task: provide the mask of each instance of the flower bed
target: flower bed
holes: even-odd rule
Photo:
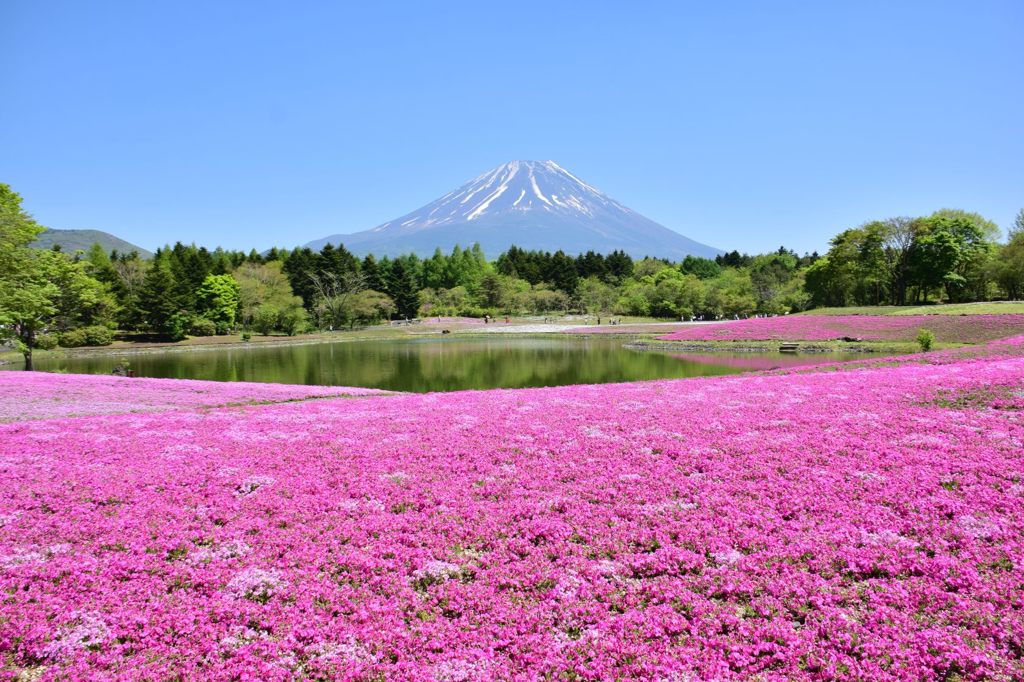
[[[1024,333],[1024,315],[1018,314],[996,315],[943,316],[939,315],[891,316],[824,316],[800,315],[752,319],[696,326],[674,332],[658,339],[676,341],[754,341],[767,340],[790,341],[826,341],[846,337],[874,341],[914,341],[919,330],[925,328],[932,330],[938,342],[965,343],[980,343]]]
[[[72,375],[0,370],[0,422],[133,412],[141,412],[269,402],[278,402],[323,397],[378,395],[386,392],[374,389],[239,382],[226,382],[119,377],[102,375]]]
[[[1018,338],[993,357],[822,374],[764,375],[609,385],[415,395],[48,420],[0,425],[0,646],[7,675],[45,679],[476,680],[509,679],[789,680],[1020,679],[1024,676],[1024,526],[1024,425],[1016,395],[1024,389],[1024,362]],[[83,377],[47,377],[87,390],[101,385]],[[21,391],[45,390],[43,380]]]

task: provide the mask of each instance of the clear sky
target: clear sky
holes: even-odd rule
[[[0,57],[4,98],[0,111],[0,179],[24,195],[26,208],[48,227],[104,229],[149,249],[175,240],[236,248],[291,246],[333,233],[366,229],[413,210],[499,163],[514,159],[551,159],[636,211],[692,238],[720,247],[758,252],[783,244],[801,251],[825,248],[832,234],[873,218],[924,214],[945,206],[977,211],[1006,228],[1024,201],[1024,1],[732,2],[288,2],[167,0],[147,2],[3,0],[0,4]]]

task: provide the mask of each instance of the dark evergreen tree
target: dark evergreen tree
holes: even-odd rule
[[[284,260],[282,270],[288,279],[294,293],[302,298],[304,305],[308,310],[312,309],[316,295],[311,276],[317,273],[317,256],[308,248],[295,248]]]
[[[582,279],[590,277],[596,277],[603,280],[606,278],[607,269],[604,256],[591,250],[578,256],[575,263],[577,276]]]
[[[372,254],[368,254],[363,260],[361,264],[361,271],[364,278],[365,286],[369,289],[383,293],[387,291],[387,286],[382,274],[381,268],[377,260]]]
[[[174,340],[184,338],[187,316],[182,309],[181,303],[175,294],[177,286],[167,264],[160,260],[155,260],[145,278],[139,297],[139,307],[145,329],[162,337]]]
[[[395,303],[397,316],[404,318],[414,318],[418,315],[419,301],[414,275],[404,258],[395,259],[391,264],[387,282],[387,293]]]
[[[559,250],[553,254],[547,264],[544,280],[556,288],[571,296],[575,291],[579,280],[574,259],[566,255],[563,251]]]
[[[615,283],[619,283],[633,274],[633,260],[629,255],[620,250],[615,250],[605,258],[609,282]]]

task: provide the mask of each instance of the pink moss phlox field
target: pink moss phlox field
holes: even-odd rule
[[[750,341],[761,340],[824,341],[850,337],[873,341],[914,341],[920,329],[925,328],[931,330],[939,341],[979,343],[1024,333],[1024,314],[988,314],[983,315],[948,316],[944,315],[884,316],[822,316],[800,315],[749,319],[722,323],[693,326],[658,338],[662,340],[677,341]]]
[[[305,386],[259,383],[136,378],[96,375],[72,375],[0,370],[0,422],[131,412],[154,411],[182,408],[214,407],[226,405],[263,402],[277,402],[327,397],[375,395],[387,393],[376,389],[318,386]]]
[[[7,675],[44,679],[365,680],[904,680],[1024,678],[1024,422],[1024,361],[1021,337],[982,359],[959,358],[829,373],[767,374],[629,384],[411,395],[33,421],[0,425],[0,648]]]

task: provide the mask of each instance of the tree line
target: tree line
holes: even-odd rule
[[[1024,292],[1024,209],[1017,216],[1006,244],[999,244],[999,226],[977,214],[959,210],[944,209],[926,217],[900,217],[866,223],[859,227],[845,230],[831,239],[829,252],[805,271],[806,288],[815,306],[832,306],[925,303],[931,301],[966,302],[1001,298],[1018,299]]]
[[[13,341],[31,367],[32,349],[109,344],[116,330],[173,341],[192,336],[234,333],[294,334],[424,316],[551,315],[575,311],[600,316],[622,315],[684,319],[791,313],[817,306],[869,305],[1018,298],[1024,293],[1024,209],[1018,217],[1005,244],[998,243],[998,227],[977,214],[947,209],[923,218],[899,218],[870,222],[835,235],[826,254],[800,254],[782,247],[772,253],[753,255],[733,251],[711,259],[689,256],[677,262],[656,258],[634,259],[624,252],[569,254],[511,247],[493,261],[487,260],[479,245],[434,252],[428,259],[409,254],[394,258],[356,257],[342,245],[249,253],[177,243],[157,250],[150,260],[133,253],[105,252],[99,245],[71,254],[29,247],[43,229],[21,208],[21,197],[0,183],[0,333]]]

